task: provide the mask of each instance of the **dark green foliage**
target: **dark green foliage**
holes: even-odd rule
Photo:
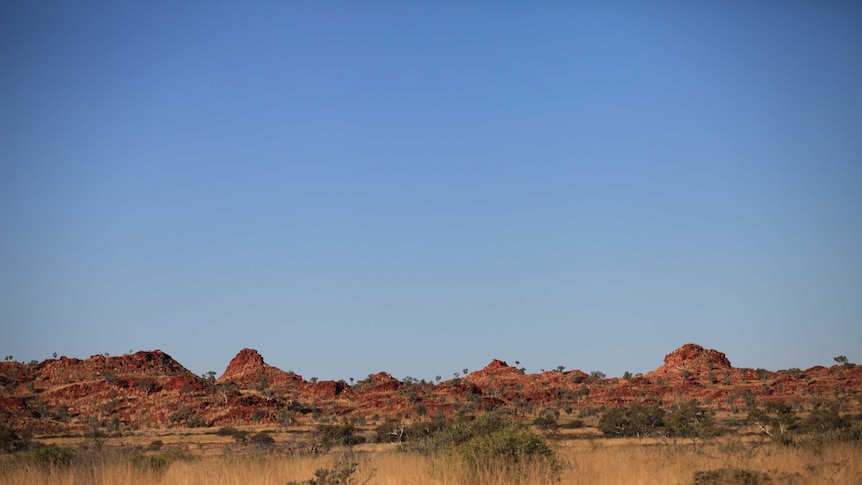
[[[287,485],[361,485],[367,483],[371,477],[365,480],[361,481],[355,476],[359,465],[357,461],[346,458],[338,459],[331,468],[320,468],[316,470],[314,478],[302,482],[294,481],[287,482]]]
[[[763,409],[759,408],[751,408],[748,415],[748,421],[754,424],[766,434],[775,440],[783,444],[788,445],[793,442],[793,435],[797,427],[798,418],[792,406],[786,403],[770,402]]]
[[[665,421],[666,430],[673,436],[690,439],[695,448],[698,440],[715,435],[715,430],[714,415],[712,411],[698,406],[696,401],[691,401],[677,407],[666,416]]]
[[[267,432],[263,431],[251,435],[248,441],[252,444],[260,448],[268,448],[272,447],[275,443],[274,438]]]
[[[578,413],[577,417],[580,418],[585,418],[598,415],[600,411],[600,409],[594,408],[583,408],[578,411]]]
[[[837,406],[824,406],[812,411],[808,417],[802,422],[801,427],[805,432],[832,432],[849,428],[851,424],[848,418],[840,416]]]
[[[635,404],[626,408],[613,408],[606,411],[599,420],[599,430],[609,437],[634,437],[645,438],[657,432],[664,424],[664,411],[656,405],[648,406]]]
[[[416,438],[402,445],[402,449],[427,454],[444,454],[461,459],[473,466],[480,468],[506,465],[516,467],[525,463],[540,460],[546,461],[550,466],[556,462],[555,456],[544,439],[525,425],[510,418],[494,414],[490,414],[475,419],[465,418],[456,418],[445,420],[438,420],[433,427],[426,430],[427,434]]]
[[[237,430],[238,429],[228,426],[227,427],[223,427],[216,431],[216,434],[220,436],[233,436],[233,435]]]
[[[91,441],[94,446],[99,447],[103,446],[112,436],[100,427],[102,426],[95,425],[91,425],[88,430],[84,432],[83,436]]]
[[[569,422],[560,425],[561,430],[562,429],[579,429],[585,427],[585,425],[584,421],[579,419],[576,419]]]
[[[239,430],[235,428],[228,426],[219,429],[216,434],[220,436],[230,436],[237,442],[243,443],[248,441],[250,433],[244,430]]]
[[[508,463],[518,463],[538,458],[552,458],[553,454],[544,439],[527,428],[514,423],[509,423],[501,428],[475,436],[457,448],[457,453],[468,462],[475,464],[484,465],[493,460],[501,459]]]
[[[411,427],[409,427],[402,423],[401,420],[391,418],[377,426],[375,430],[376,434],[376,442],[381,443],[401,443],[409,439],[413,434],[412,429],[426,423],[418,423]]]
[[[837,404],[830,406],[824,406],[812,411],[810,415],[799,424],[799,434],[793,444],[819,450],[831,443],[844,442],[862,445],[862,421],[859,416],[839,415]]]
[[[171,464],[177,461],[186,461],[195,459],[188,451],[181,447],[174,446],[160,447],[157,453],[132,452],[128,454],[107,454],[102,456],[102,459],[115,460],[126,460],[134,467],[147,470],[161,474],[167,471]],[[147,448],[152,452],[154,447],[151,445]]]
[[[730,468],[727,467],[713,470],[695,472],[693,479],[692,485],[760,485],[773,483],[772,479],[765,473],[737,468]]]
[[[19,459],[33,464],[38,466],[47,467],[62,467],[69,466],[76,455],[73,450],[53,444],[49,445],[39,446],[23,452],[19,455]]]
[[[129,462],[134,466],[138,468],[145,469],[160,473],[166,471],[172,460],[166,454],[150,454],[137,453],[129,455]]]
[[[18,435],[13,429],[0,425],[0,452],[8,452],[6,453],[21,451],[27,447],[27,442]]]
[[[544,432],[555,433],[559,427],[558,421],[560,413],[556,409],[550,408],[546,408],[539,412],[537,418],[533,421],[533,425],[537,427]]]
[[[318,425],[316,433],[323,441],[333,445],[351,446],[365,442],[365,438],[357,434],[357,429],[354,421],[346,421],[340,424],[334,424]]]

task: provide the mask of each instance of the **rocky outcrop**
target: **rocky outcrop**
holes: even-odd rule
[[[94,425],[118,430],[128,427],[190,427],[280,423],[287,417],[311,420],[313,416],[416,417],[488,412],[503,407],[524,418],[546,407],[562,410],[593,409],[644,403],[668,406],[693,399],[714,409],[743,409],[754,402],[783,401],[802,408],[838,398],[847,410],[858,413],[862,394],[862,367],[851,364],[774,372],[761,369],[734,368],[722,352],[687,343],[665,356],[663,365],[643,375],[628,375],[624,378],[603,378],[576,370],[559,370],[530,374],[495,358],[484,368],[462,377],[434,383],[412,379],[401,381],[382,371],[350,385],[343,381],[306,382],[301,376],[268,365],[257,351],[243,348],[231,361],[218,380],[197,377],[170,356],[158,350],[115,356],[97,355],[84,359],[69,358],[51,359],[38,363],[0,362],[0,424],[37,433],[76,433]]]
[[[224,383],[232,383],[242,390],[278,388],[304,386],[305,382],[300,375],[286,372],[265,363],[263,358],[255,349],[244,348],[231,360],[226,369],[218,381]]]
[[[731,364],[724,353],[711,349],[706,349],[699,345],[690,343],[684,345],[665,356],[663,366],[659,367],[655,372],[661,373],[683,368],[692,370],[707,369],[732,369]]]

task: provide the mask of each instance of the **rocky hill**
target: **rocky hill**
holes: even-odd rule
[[[769,401],[783,401],[803,410],[835,401],[845,410],[858,412],[862,402],[862,367],[851,364],[778,371],[734,367],[723,353],[688,343],[667,355],[662,366],[646,374],[609,378],[572,369],[530,374],[497,359],[482,369],[462,377],[435,383],[410,379],[400,381],[386,373],[377,373],[357,382],[304,380],[301,376],[272,367],[253,349],[241,349],[217,380],[214,375],[196,376],[167,354],[157,350],[112,357],[97,355],[84,360],[64,357],[26,364],[8,361],[0,363],[0,424],[38,434],[75,433],[94,427],[115,430],[149,427],[199,427],[256,424],[287,424],[320,416],[419,417],[485,412],[500,408],[525,417],[549,406],[568,413],[639,403],[667,406],[693,399],[716,410],[742,409]]]

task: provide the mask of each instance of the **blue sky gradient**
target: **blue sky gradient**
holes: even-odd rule
[[[675,348],[689,341],[725,352],[734,365],[778,369],[830,364],[840,354],[862,362],[862,5],[856,2],[585,3],[496,3],[328,2],[156,2],[0,2],[0,353],[24,360],[161,348],[195,372],[221,371],[241,347],[257,348],[273,366],[324,379],[360,378],[381,370],[422,379],[482,367],[493,358],[520,362],[531,372],[563,366],[616,375],[653,370]]]

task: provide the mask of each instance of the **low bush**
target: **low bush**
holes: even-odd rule
[[[659,432],[664,425],[665,412],[657,406],[646,406],[634,404],[626,408],[613,408],[605,411],[599,421],[599,430],[609,437],[637,437],[644,438]]]
[[[251,435],[248,441],[252,444],[260,448],[271,448],[275,443],[275,439],[267,432],[263,431]]]
[[[54,444],[39,446],[21,452],[17,454],[16,459],[22,462],[31,464],[42,467],[65,467],[70,465],[75,457],[75,452],[69,448],[59,446]]]
[[[249,438],[250,434],[248,431],[236,429],[236,428],[228,426],[229,427],[222,427],[215,433],[220,436],[231,436],[236,442],[243,443],[247,442]]]
[[[692,485],[754,485],[771,484],[773,482],[769,475],[765,473],[737,468],[725,468],[703,471],[698,471],[694,473]]]
[[[345,457],[338,459],[330,468],[320,468],[316,470],[313,478],[301,482],[295,481],[289,481],[286,485],[362,485],[368,483],[375,473],[372,469],[368,477],[362,478],[357,475],[359,465],[359,461]]]
[[[316,434],[325,442],[335,445],[351,446],[363,443],[367,440],[362,436],[357,434],[357,427],[353,421],[345,421],[340,424],[326,424],[317,426]]]
[[[0,452],[5,452],[9,453],[21,451],[27,448],[27,441],[21,438],[13,429],[0,425]]]
[[[412,439],[401,445],[402,450],[447,457],[461,461],[477,476],[486,476],[489,472],[505,474],[509,481],[517,482],[527,469],[542,469],[550,476],[558,471],[558,460],[544,438],[524,424],[496,414],[489,414],[478,418],[457,418],[437,421],[427,436]]]
[[[159,473],[165,472],[173,460],[167,455],[159,453],[160,454],[151,454],[136,453],[129,455],[129,462],[134,466],[141,469],[144,469]]]

